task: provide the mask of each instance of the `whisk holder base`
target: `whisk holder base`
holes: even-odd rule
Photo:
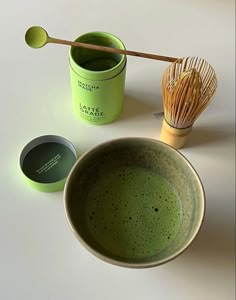
[[[192,131],[192,126],[187,128],[176,128],[171,126],[167,123],[165,119],[163,119],[162,127],[160,136],[160,140],[168,144],[176,149],[178,149],[182,148],[185,144],[191,131]]]

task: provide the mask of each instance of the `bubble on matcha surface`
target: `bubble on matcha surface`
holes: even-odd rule
[[[181,211],[180,202],[177,194],[173,187],[161,176],[149,170],[135,167],[127,167],[114,170],[105,176],[99,178],[89,191],[86,199],[88,215],[94,218],[87,223],[92,237],[95,241],[114,255],[129,258],[139,258],[154,255],[161,251],[171,243],[177,234],[181,219]],[[96,194],[96,202],[94,196]]]

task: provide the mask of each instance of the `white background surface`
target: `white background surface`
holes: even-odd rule
[[[235,70],[235,33],[234,25],[235,9],[233,0],[167,0],[125,1],[97,0],[7,0],[0,3],[0,31],[1,35],[0,66],[1,135],[0,212],[0,300],[22,299],[26,300],[99,299],[126,299],[221,300],[234,300],[234,278],[235,158],[235,96],[234,92]],[[51,35],[60,38],[72,39],[88,31],[108,31],[120,37],[128,49],[173,56],[200,56],[209,61],[216,70],[219,83],[217,94],[210,105],[197,121],[187,147],[180,151],[192,162],[204,183],[207,199],[207,211],[202,231],[189,249],[178,258],[160,267],[142,270],[125,269],[107,264],[94,257],[83,248],[70,231],[63,209],[63,192],[51,194],[40,193],[25,184],[19,168],[19,156],[24,145],[37,136],[45,134],[58,134],[67,138],[77,147],[79,154],[108,139],[126,136],[141,136],[159,138],[161,122],[153,117],[153,113],[162,110],[161,76],[168,63],[129,57],[126,81],[126,96],[123,115],[116,122],[103,126],[94,126],[81,122],[72,110],[68,65],[68,47],[50,44],[40,50],[29,49],[24,42],[25,31],[32,25],[40,25],[46,28]]]

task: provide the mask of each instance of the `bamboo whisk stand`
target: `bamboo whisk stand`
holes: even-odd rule
[[[188,57],[173,63],[165,70],[162,80],[162,86],[164,110],[164,119],[160,136],[160,140],[168,144],[177,149],[178,149],[184,146],[192,129],[193,124],[200,114],[207,106],[211,100],[215,92],[217,85],[217,81],[214,69],[203,59],[195,57]]]
[[[160,138],[160,140],[170,145],[176,149],[179,149],[183,147],[187,140],[192,130],[192,126],[187,128],[181,129],[175,128],[169,125],[165,119],[163,119],[162,128]]]

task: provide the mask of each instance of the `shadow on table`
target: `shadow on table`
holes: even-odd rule
[[[187,274],[191,271],[195,272],[197,277],[202,273],[206,272],[214,274],[214,272],[233,272],[235,256],[234,247],[235,247],[234,240],[235,239],[234,232],[234,224],[229,224],[227,219],[223,222],[217,219],[217,216],[214,220],[209,217],[208,222],[204,222],[202,227],[196,238],[187,250],[178,257],[172,261],[164,265],[171,273],[173,275],[178,275],[180,271]],[[159,272],[159,268],[158,266],[154,272]]]
[[[188,252],[186,252],[186,256],[204,265],[204,264],[213,266],[218,269],[223,269],[231,267],[234,263],[234,241],[233,226],[226,226],[223,222],[218,221],[213,224],[205,224],[199,234],[196,240],[192,245]]]
[[[122,121],[128,119],[136,118],[144,115],[148,115],[152,118],[154,118],[154,113],[158,112],[159,110],[163,110],[162,105],[158,100],[156,105],[155,105],[148,100],[150,100],[150,96],[146,95],[146,99],[145,100],[145,95],[140,95],[140,97],[139,98],[135,96],[130,95],[126,95],[124,99],[124,104],[123,111],[118,121]],[[161,99],[160,97],[157,99]]]
[[[213,126],[194,126],[193,124],[193,128],[188,141],[186,144],[186,148],[190,148],[203,145],[215,144],[229,139],[233,139],[234,137],[233,126],[235,126],[231,123],[225,123],[223,129],[221,124],[219,125],[217,124]]]
[[[233,220],[231,224],[227,218],[224,219],[219,216],[214,219],[209,218],[202,228],[197,237],[187,250],[174,260],[162,266],[154,268],[150,273],[151,275],[150,280],[153,280],[157,286],[159,282],[164,276],[171,287],[173,283],[172,296],[176,294],[184,294],[183,298],[177,298],[180,299],[206,299],[231,299],[235,289],[234,276],[235,272],[234,231],[234,227]],[[167,299],[176,299],[172,297]]]

